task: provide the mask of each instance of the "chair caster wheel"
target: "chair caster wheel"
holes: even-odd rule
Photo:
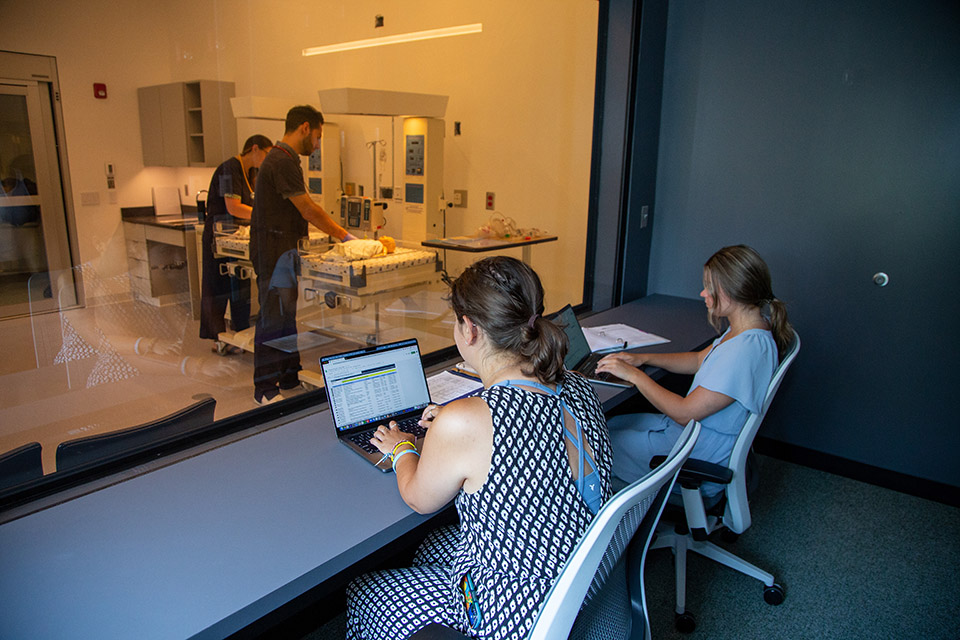
[[[683,612],[685,613],[675,615],[675,627],[678,632],[683,633],[692,633],[696,627],[696,622],[694,616],[688,612]]]
[[[775,583],[774,585],[764,588],[763,597],[766,603],[770,605],[779,605],[785,600],[785,593],[783,587],[780,585]]]
[[[731,544],[737,542],[739,535],[728,528],[724,527],[720,532],[719,536],[721,541],[725,543]]]

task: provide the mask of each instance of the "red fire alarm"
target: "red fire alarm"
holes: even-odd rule
[[[105,83],[94,83],[93,87],[94,93],[95,98],[100,99],[107,99],[107,89]]]

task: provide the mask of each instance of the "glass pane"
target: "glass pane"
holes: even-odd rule
[[[455,320],[445,299],[444,273],[454,278],[476,259],[503,253],[527,260],[543,278],[548,312],[582,299],[584,243],[588,205],[597,14],[596,3],[579,4],[543,23],[541,10],[510,2],[508,11],[485,11],[485,35],[364,51],[356,55],[283,61],[272,38],[249,38],[250,24],[272,29],[281,22],[269,8],[256,3],[227,28],[182,35],[111,39],[105,45],[114,59],[129,59],[135,72],[111,82],[109,98],[102,101],[70,91],[61,104],[52,99],[60,85],[35,81],[31,68],[7,77],[40,84],[41,112],[13,86],[0,89],[0,178],[4,178],[4,230],[36,234],[33,253],[25,240],[2,241],[2,252],[21,252],[20,312],[1,305],[4,358],[0,358],[0,452],[34,441],[42,442],[44,472],[55,473],[57,445],[86,436],[102,436],[169,416],[209,396],[216,400],[216,420],[258,410],[255,325],[270,324],[259,354],[282,366],[276,385],[286,402],[307,404],[300,381],[321,400],[319,357],[368,345],[417,337],[424,355],[452,346]],[[257,279],[241,220],[207,233],[194,211],[199,194],[213,192],[218,165],[236,158],[248,137],[283,138],[285,109],[311,99],[321,87],[343,87],[338,77],[367,77],[377,69],[372,88],[448,96],[447,120],[407,126],[407,117],[331,114],[320,141],[322,153],[303,157],[303,173],[311,196],[358,237],[372,237],[374,230],[396,239],[396,253],[341,261],[322,240],[284,247],[295,266],[270,294],[270,280],[290,265],[268,265]],[[59,50],[63,33],[78,39],[77,55],[89,66],[82,33],[64,16],[54,16],[60,35],[43,25],[42,11],[23,9],[8,28],[35,49]],[[304,3],[308,24],[330,24],[330,33],[303,33],[304,46],[347,31],[354,18]],[[256,190],[255,167],[241,167],[218,200]],[[476,252],[497,239],[545,235],[560,239],[528,247]],[[227,94],[253,105],[254,115],[225,122],[219,116],[232,113]],[[190,25],[207,24],[218,3],[190,3]],[[182,148],[184,161],[163,166],[148,150]],[[46,197],[62,188],[54,166],[72,183],[62,209]],[[427,23],[435,20],[432,2],[417,8],[410,21]],[[56,221],[72,218],[73,244],[60,239]],[[388,205],[366,219],[360,196]],[[357,196],[358,210],[341,210],[337,195]],[[168,26],[164,14],[145,11],[141,21]],[[215,197],[208,197],[207,218],[224,215]],[[205,167],[185,162],[202,145]],[[458,10],[448,16],[454,24],[478,17]],[[97,14],[106,26],[124,23],[116,14]],[[448,236],[447,245],[423,246],[424,239]],[[210,325],[202,321],[200,307],[211,301]],[[188,66],[168,68],[170,50]],[[53,313],[37,313],[37,300],[51,304]],[[265,117],[259,96],[273,96]],[[106,161],[116,165],[116,175],[103,175]],[[49,130],[37,125],[51,111]],[[230,153],[216,139],[235,141]],[[75,251],[63,259],[58,243]]]
[[[37,300],[50,296],[46,253],[41,218],[41,211],[37,188],[37,180],[26,95],[0,94],[0,207],[0,316],[7,315],[3,308],[22,307],[32,299]]]

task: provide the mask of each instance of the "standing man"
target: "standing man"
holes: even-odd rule
[[[228,263],[229,259],[215,257],[215,229],[218,222],[249,223],[254,197],[250,176],[252,169],[258,169],[273,145],[269,138],[262,135],[254,135],[247,139],[240,154],[223,162],[216,170],[211,180],[206,201],[207,211],[202,234],[202,262],[200,338],[216,340],[214,350],[222,355],[229,354],[238,354],[243,351],[219,341],[219,333],[226,331],[225,312],[229,300],[232,330],[238,332],[247,329],[250,323],[250,281],[220,273],[221,264]]]
[[[281,400],[280,391],[299,387],[300,356],[294,341],[290,352],[266,344],[276,339],[298,334],[296,324],[298,256],[298,241],[308,235],[308,223],[312,223],[330,236],[344,241],[354,238],[332,219],[325,210],[312,200],[306,190],[299,155],[308,156],[318,147],[323,119],[322,114],[309,105],[291,107],[286,117],[284,136],[272,149],[262,163],[255,187],[255,195],[251,221],[250,246],[251,258],[257,278],[260,311],[255,330],[254,372],[255,400],[260,406]]]

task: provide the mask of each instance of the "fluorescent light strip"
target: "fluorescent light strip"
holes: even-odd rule
[[[387,45],[476,33],[482,32],[482,23],[421,31],[369,39],[359,40],[330,45],[303,49],[302,53],[304,57]]]

